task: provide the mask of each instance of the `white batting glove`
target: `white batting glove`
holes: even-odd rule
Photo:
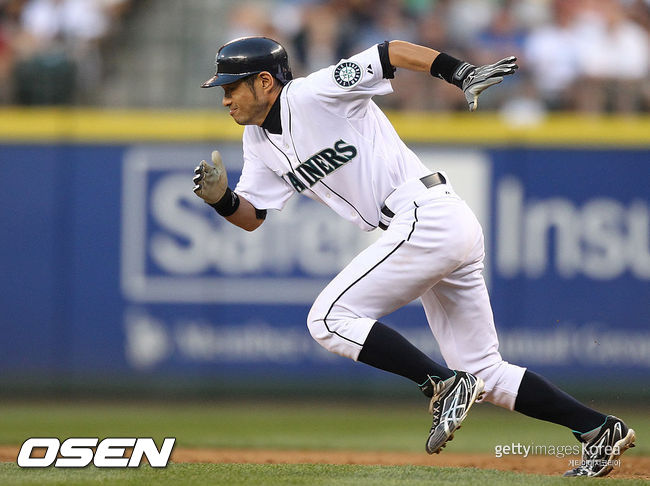
[[[209,164],[204,160],[196,167],[194,173],[197,175],[193,178],[194,186],[193,191],[208,204],[213,204],[219,201],[224,195],[228,186],[227,174],[219,151],[215,150],[211,155],[213,166]]]
[[[500,83],[505,75],[512,75],[518,68],[515,56],[510,56],[495,63],[476,67],[468,63],[464,63],[454,72],[454,77],[462,82],[462,88],[469,106],[469,111],[476,111],[478,104],[478,97],[483,91],[493,85]]]

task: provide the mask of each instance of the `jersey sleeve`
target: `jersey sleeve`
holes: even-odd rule
[[[372,96],[389,94],[393,92],[390,81],[385,79],[377,44],[347,59],[343,59],[336,64],[307,76],[308,84],[315,97],[342,116],[351,117],[362,115]]]
[[[289,199],[294,193],[293,188],[278,175],[265,165],[254,149],[254,144],[244,142],[244,163],[240,178],[234,190],[238,195],[242,196],[247,200],[257,209],[274,209],[281,210]],[[245,129],[244,139],[248,138]]]

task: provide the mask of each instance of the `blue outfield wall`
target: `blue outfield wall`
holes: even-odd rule
[[[0,328],[0,373],[3,379],[38,378],[55,381],[77,376],[131,378],[208,378],[213,380],[282,379],[334,379],[349,383],[378,379],[375,371],[323,351],[309,336],[305,323],[310,304],[323,286],[377,235],[363,233],[307,198],[295,196],[283,212],[271,211],[266,223],[252,234],[231,226],[193,195],[191,179],[196,162],[209,156],[212,146],[200,144],[114,145],[6,145],[0,145],[0,192],[2,237],[0,241]],[[484,225],[488,253],[486,270],[504,358],[558,379],[586,382],[606,379],[650,381],[650,151],[628,149],[456,148],[417,145],[413,148],[432,169],[446,169],[457,191],[471,204]],[[384,319],[436,358],[440,355],[418,303],[413,304]],[[232,186],[237,180],[242,151],[238,143],[219,144],[228,166]]]

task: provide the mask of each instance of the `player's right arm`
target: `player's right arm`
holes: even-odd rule
[[[204,160],[195,168],[194,186],[193,191],[227,220],[233,224],[248,231],[252,231],[258,228],[264,221],[266,214],[266,210],[258,210],[245,198],[232,191],[228,186],[227,174],[220,155],[218,151],[212,151],[212,166]]]
[[[517,68],[515,56],[510,56],[492,64],[477,66],[457,59],[445,53],[423,46],[399,40],[392,40],[379,44],[327,68],[311,74],[306,78],[312,80],[315,95],[323,101],[325,106],[338,111],[348,118],[357,116],[365,110],[371,96],[388,94],[393,91],[389,80],[393,78],[396,68],[429,73],[458,87],[463,91],[470,111],[475,111],[478,105],[478,97],[486,89],[501,82],[505,76],[514,74]],[[344,104],[338,102],[345,99]]]
[[[511,75],[517,70],[516,57],[512,56],[500,60],[492,64],[477,66],[459,60],[447,54],[422,46],[403,41],[394,40],[389,43],[388,54],[390,65],[396,68],[402,68],[415,71],[428,72],[432,75],[457,86],[464,92],[470,111],[475,111],[478,105],[478,97],[486,89],[501,82],[504,76]]]
[[[390,64],[394,67],[423,72],[429,72],[431,66],[440,53],[439,51],[423,46],[404,41],[394,40],[388,44],[388,52]]]

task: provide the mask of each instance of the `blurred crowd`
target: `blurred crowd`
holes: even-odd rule
[[[304,75],[385,40],[402,39],[434,48],[475,64],[489,63],[513,54],[519,58],[520,73],[504,81],[501,89],[487,91],[481,101],[483,109],[495,109],[532,114],[556,110],[607,113],[650,112],[650,0],[302,0],[244,1],[235,2],[218,35],[221,41],[244,35],[262,34],[279,40],[289,50],[294,76]],[[76,87],[63,100],[70,103],[92,103],[92,91],[102,84],[101,48],[119,31],[120,23],[132,0],[0,0],[0,103],[39,104],[55,98],[41,82],[44,76],[62,76]],[[393,83],[396,93],[379,101],[387,108],[450,111],[466,109],[464,98],[457,93],[457,88],[416,73],[400,71]]]
[[[231,11],[229,38],[259,32],[284,41],[293,55],[293,70],[299,74],[305,74],[384,40],[401,39],[427,46],[475,64],[490,63],[514,53],[519,59],[520,70],[517,76],[505,80],[501,89],[487,91],[482,99],[482,108],[500,109],[532,114],[554,110],[573,110],[583,112],[650,112],[650,0],[330,0],[326,1],[284,0],[279,8],[270,8],[266,11],[256,3],[246,3]],[[465,102],[452,87],[442,82],[435,83],[418,73],[400,72],[394,81],[395,93],[380,102],[394,108],[420,110],[466,110]]]
[[[102,49],[107,48],[107,42],[119,28],[121,18],[130,6],[130,0],[0,0],[0,104],[34,105],[92,103],[94,99],[93,94],[102,84],[104,78]]]

